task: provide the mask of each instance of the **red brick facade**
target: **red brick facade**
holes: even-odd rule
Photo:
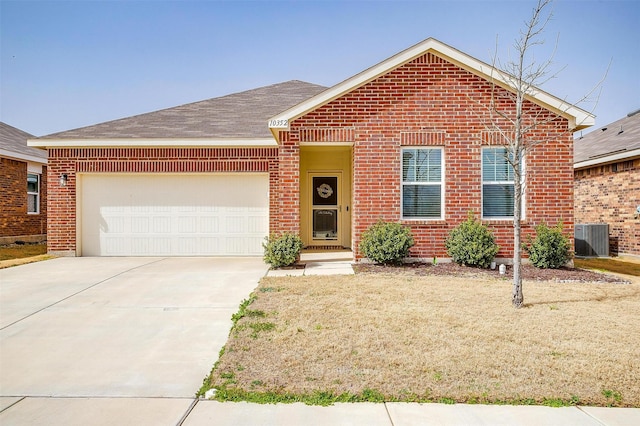
[[[49,189],[48,251],[54,253],[74,254],[76,250],[76,221],[77,173],[190,173],[239,172],[270,172],[270,218],[276,217],[281,204],[277,188],[279,179],[276,159],[277,149],[273,148],[89,148],[79,149],[63,148],[49,149],[49,178],[53,184]],[[65,173],[68,177],[67,185],[63,187],[58,184],[59,177]],[[273,228],[277,222],[273,222],[269,225]]]
[[[401,146],[437,146],[443,148],[445,173],[444,181],[445,203],[443,221],[405,220],[417,242],[410,255],[421,258],[446,257],[444,242],[448,232],[467,217],[469,211],[481,214],[481,147],[498,144],[496,135],[486,131],[486,111],[491,99],[492,86],[486,80],[431,54],[426,54],[293,121],[289,131],[280,131],[278,148],[55,148],[49,150],[49,178],[53,183],[49,195],[49,250],[53,252],[74,252],[76,248],[76,173],[155,173],[270,172],[270,232],[300,232],[300,143],[352,143],[352,246],[356,258],[362,257],[357,249],[362,232],[378,220],[401,221]],[[567,235],[573,236],[573,143],[567,120],[531,103],[525,103],[526,114],[547,123],[537,128],[535,137],[550,141],[536,147],[526,158],[526,191],[524,233],[530,235],[537,224],[563,222]],[[485,221],[494,232],[501,247],[498,257],[510,257],[513,251],[511,220]],[[60,187],[56,182],[62,173],[69,176],[67,187]],[[508,96],[498,100],[508,106]]]
[[[46,166],[43,166],[40,184],[40,199],[39,214],[27,214],[27,162],[4,158],[0,158],[0,191],[0,237],[20,237],[46,234],[47,220],[47,177]]]
[[[404,220],[411,229],[417,242],[410,254],[418,258],[446,257],[444,241],[449,231],[466,218],[469,210],[479,215],[481,210],[481,147],[497,143],[496,138],[485,130],[488,117],[485,112],[490,101],[492,87],[486,80],[431,54],[426,54],[311,112],[292,123],[290,132],[281,132],[280,175],[289,177],[280,184],[293,196],[281,229],[295,232],[299,221],[297,161],[301,135],[323,135],[332,132],[314,132],[309,129],[339,128],[351,130],[353,146],[352,244],[356,258],[361,257],[357,250],[361,233],[378,220],[401,221],[400,150],[402,146],[430,145],[444,147],[445,181],[445,199],[444,220],[430,221]],[[531,103],[524,105],[528,116],[537,115],[537,121],[548,120],[547,124],[538,127],[533,137],[551,141],[535,148],[526,158],[527,184],[523,228],[525,234],[532,234],[535,226],[542,222],[553,224],[561,221],[568,236],[573,236],[573,197],[572,138],[567,121]],[[499,257],[511,257],[513,252],[513,226],[511,220],[485,221],[495,233],[500,248]],[[508,109],[509,97],[498,98]],[[334,139],[317,138],[317,142],[330,142]]]
[[[640,204],[640,159],[636,158],[611,164],[602,165],[575,171],[575,223],[609,223],[609,247],[611,255],[628,254],[640,256],[640,217],[635,216],[636,209]]]

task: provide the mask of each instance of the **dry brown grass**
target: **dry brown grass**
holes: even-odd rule
[[[54,258],[55,257],[47,254],[47,245],[43,243],[41,244],[15,244],[0,246],[0,269],[46,260]]]
[[[56,257],[52,255],[45,254],[43,255],[34,256],[26,258],[21,258],[5,260],[0,261],[0,269],[2,269],[17,266],[48,260],[55,258]]]
[[[640,276],[640,262],[627,261],[614,258],[576,258],[574,261],[575,266],[581,268],[586,268],[609,271],[629,275]]]
[[[12,244],[10,245],[0,246],[0,261],[25,258],[42,255],[47,253],[47,248],[46,244]]]
[[[309,394],[317,391],[358,394],[367,389],[378,391],[388,399],[436,401],[444,398],[462,402],[543,402],[554,399],[592,405],[640,406],[640,283],[637,279],[631,284],[524,282],[526,308],[515,310],[510,304],[510,282],[493,278],[473,277],[445,277],[378,274],[360,274],[353,276],[336,276],[264,278],[255,293],[257,299],[248,307],[250,314],[239,320],[231,334],[224,353],[212,375],[212,386],[251,392]],[[259,330],[268,327],[255,324],[274,324],[273,330]]]

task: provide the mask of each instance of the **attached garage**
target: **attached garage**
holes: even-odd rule
[[[262,254],[262,242],[269,230],[269,178],[267,173],[152,174],[93,173],[78,174],[77,223],[79,254],[83,256],[241,256]]]
[[[48,203],[47,244],[49,253],[59,256],[263,256],[262,242],[267,234],[294,230],[299,209],[290,203],[298,194],[282,187],[298,180],[297,174],[280,169],[280,147],[268,125],[269,118],[323,91],[326,87],[295,80],[61,132],[28,141],[33,147],[47,148],[49,157],[47,195]],[[296,164],[297,158],[292,151],[291,164]]]

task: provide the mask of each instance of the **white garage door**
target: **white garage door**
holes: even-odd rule
[[[262,240],[268,233],[268,174],[173,174],[169,175],[133,174],[80,174],[78,215],[80,222],[80,251],[82,256],[186,256],[209,255],[262,255]]]

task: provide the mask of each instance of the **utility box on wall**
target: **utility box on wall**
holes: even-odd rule
[[[574,237],[575,241],[575,256],[594,257],[605,257],[609,256],[609,228],[608,224],[576,224]]]

